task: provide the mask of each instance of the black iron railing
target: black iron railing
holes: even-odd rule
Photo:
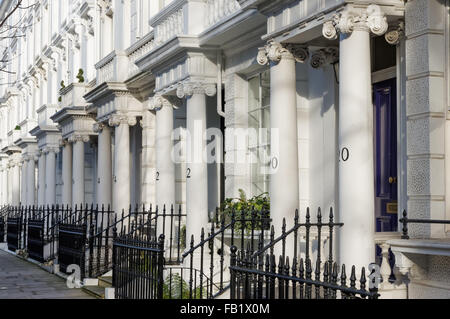
[[[340,279],[338,276],[339,270],[335,262],[330,269],[329,263],[325,261],[323,274],[321,268],[321,264],[318,259],[314,270],[308,257],[306,260],[294,258],[291,267],[289,257],[283,258],[281,255],[277,264],[274,254],[256,255],[249,251],[238,251],[234,245],[231,249],[231,290],[230,295],[231,299],[335,299],[339,298],[346,299],[378,299],[378,288],[367,289],[366,273],[363,266],[358,286],[355,266],[352,267],[350,278],[348,282],[345,265],[342,266]]]
[[[200,240],[196,245],[194,236],[192,235],[190,241],[190,247],[182,256],[184,261],[188,267],[189,271],[186,277],[188,292],[187,294],[178,294],[182,297],[188,295],[190,299],[194,296],[201,299],[210,299],[215,298],[225,293],[229,288],[229,278],[228,274],[229,258],[225,259],[225,246],[234,245],[240,240],[239,244],[243,249],[248,243],[253,250],[260,236],[264,239],[264,233],[269,229],[271,220],[269,216],[269,211],[253,211],[249,212],[245,211],[233,212],[228,216],[216,209],[216,216],[211,222],[211,226],[207,235],[204,227],[201,231]]]
[[[440,224],[444,225],[445,224],[449,224],[450,226],[450,220],[442,220],[422,219],[412,219],[408,218],[406,210],[405,210],[402,215],[403,217],[398,221],[403,224],[402,231],[402,239],[410,239],[409,235],[408,234],[408,224]]]
[[[273,226],[271,227],[270,238],[269,242],[265,246],[263,237],[261,236],[258,243],[258,249],[255,253],[253,247],[246,250],[252,252],[254,257],[258,257],[264,255],[269,251],[270,255],[274,255],[274,248],[281,245],[281,257],[284,261],[286,257],[286,246],[289,239],[292,239],[292,245],[291,258],[298,259],[301,252],[300,247],[304,245],[305,260],[310,259],[313,234],[317,245],[317,262],[322,263],[322,255],[328,253],[327,260],[328,266],[332,267],[334,260],[333,246],[335,230],[336,227],[341,227],[345,224],[334,222],[334,216],[332,207],[329,213],[328,222],[322,222],[323,218],[321,208],[318,208],[315,222],[311,222],[310,208],[307,208],[304,223],[300,223],[299,211],[295,210],[294,225],[291,229],[286,230],[286,219],[283,219],[281,235],[275,238],[275,231]],[[325,236],[327,237],[328,252],[322,251],[322,242]],[[324,229],[329,231],[324,235]],[[244,251],[243,246],[240,251]]]

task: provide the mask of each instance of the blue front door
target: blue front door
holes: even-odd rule
[[[398,198],[397,189],[397,120],[396,93],[396,80],[392,79],[375,84],[373,88],[374,110],[374,118],[375,176],[375,219],[377,232],[393,232],[397,231],[397,221],[398,207],[397,202]]]

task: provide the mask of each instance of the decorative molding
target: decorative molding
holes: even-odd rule
[[[192,96],[194,94],[204,94],[211,97],[215,95],[217,92],[216,88],[216,84],[209,83],[195,82],[188,82],[184,83],[180,83],[178,86],[177,90],[177,94],[178,98],[182,99],[183,98]]]
[[[353,11],[348,6],[339,14],[335,14],[331,20],[324,23],[322,31],[324,37],[331,40],[337,39],[338,33],[345,34],[349,34],[356,30],[370,31],[376,35],[380,36],[386,33],[388,26],[387,19],[384,13],[378,5],[370,4],[365,11],[361,12]]]
[[[270,40],[265,47],[260,48],[257,57],[257,62],[261,65],[266,65],[270,62],[274,62],[276,63],[280,62],[283,57],[288,58],[294,58],[298,62],[302,63],[309,57],[309,53],[308,49],[304,46],[293,44],[283,44]]]
[[[400,41],[404,36],[404,28],[405,26],[404,21],[399,21],[398,25],[395,27],[388,30],[385,35],[385,38],[388,43],[392,45],[398,45]]]
[[[327,65],[336,63],[339,59],[339,53],[338,48],[332,47],[328,47],[330,48],[326,48],[320,49],[312,53],[310,61],[312,67],[315,68],[319,68]]]

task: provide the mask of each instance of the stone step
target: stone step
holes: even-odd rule
[[[96,286],[86,286],[82,288],[83,291],[94,297],[98,299],[104,299],[105,295],[105,289],[104,287]]]
[[[98,278],[98,286],[105,288],[109,288],[112,287],[112,277],[110,276],[102,276]]]

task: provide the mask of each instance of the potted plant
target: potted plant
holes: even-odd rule
[[[79,83],[84,83],[85,81],[84,77],[84,73],[83,69],[80,68],[76,77],[77,78]]]

